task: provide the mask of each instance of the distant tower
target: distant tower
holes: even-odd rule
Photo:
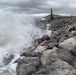
[[[52,13],[52,9],[51,7],[50,18],[50,19],[54,19],[53,12]]]

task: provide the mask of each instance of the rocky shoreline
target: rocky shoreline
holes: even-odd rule
[[[17,75],[76,75],[76,24],[75,26],[76,21],[76,17],[56,17],[52,20],[49,20],[49,18],[47,18],[44,20],[40,20],[36,21],[36,25],[40,27],[41,28],[45,29],[46,25],[46,24],[50,24],[51,28],[50,26],[50,30],[52,30],[52,31],[49,42],[48,44],[44,46],[38,45],[37,47],[33,46],[28,49],[27,51],[22,54],[21,55],[22,58],[17,59],[15,62],[16,63],[18,63],[16,70]],[[8,75],[10,75],[9,73]]]
[[[67,18],[64,17],[59,19],[55,18],[54,20],[49,21],[49,19],[42,20],[38,21],[39,23],[36,22],[37,25],[41,25],[43,29],[44,27],[45,29],[45,25],[49,23],[51,26],[51,28],[50,28],[52,31],[50,38],[50,42],[45,46],[41,46],[39,45],[35,48],[37,49],[30,48],[28,51],[28,52],[23,53],[22,56],[24,56],[23,59],[20,59],[20,58],[15,62],[18,63],[16,71],[17,73],[17,75],[76,75],[76,37],[73,32],[74,30],[73,31],[72,27],[75,27],[76,17]],[[71,31],[69,30],[72,29]]]

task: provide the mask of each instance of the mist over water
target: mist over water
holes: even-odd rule
[[[42,34],[41,29],[38,28],[33,25],[33,19],[29,18],[26,17],[26,16],[18,14],[13,14],[15,13],[1,11],[0,14],[0,72],[4,70],[4,69],[7,70],[5,69],[9,69],[13,71],[14,71],[16,67],[16,66],[17,65],[12,63],[20,56],[20,54],[23,50],[23,48],[27,48],[31,46],[32,45],[32,41],[36,38],[41,37],[43,33]],[[7,55],[7,58],[10,54],[14,55],[14,59],[7,65],[5,67],[3,61],[4,57],[6,57]]]

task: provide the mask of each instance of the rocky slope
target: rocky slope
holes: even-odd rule
[[[49,20],[49,18],[45,18],[45,20],[40,20],[36,21],[36,25],[39,26],[41,26],[39,27],[45,29],[46,25],[47,24],[49,23],[51,27],[50,28],[52,31],[49,42],[48,44],[44,46],[38,45],[37,47],[33,46],[28,49],[28,51],[24,51],[26,52],[21,55],[22,58],[17,59],[15,62],[15,63],[19,63],[18,64],[16,69],[17,75],[76,75],[76,32],[75,28],[76,30],[76,24],[75,26],[76,21],[76,17],[75,16],[73,17],[74,16],[68,17],[64,17],[58,16],[60,17],[56,17],[52,20]]]

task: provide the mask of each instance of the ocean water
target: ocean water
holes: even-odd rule
[[[38,38],[42,36],[43,34],[44,33],[40,30],[42,29],[40,29],[34,25],[33,26],[34,22],[33,19],[29,17],[27,17],[23,14],[16,14],[14,13],[1,11],[0,14],[0,73],[5,70],[8,70],[15,75],[16,68],[17,64],[14,63],[15,60],[20,57],[20,55],[24,48],[28,48],[29,47],[33,44],[33,40],[36,38]],[[14,55],[14,57],[11,62],[7,65],[5,66],[3,61],[5,57],[9,57],[9,55]]]

